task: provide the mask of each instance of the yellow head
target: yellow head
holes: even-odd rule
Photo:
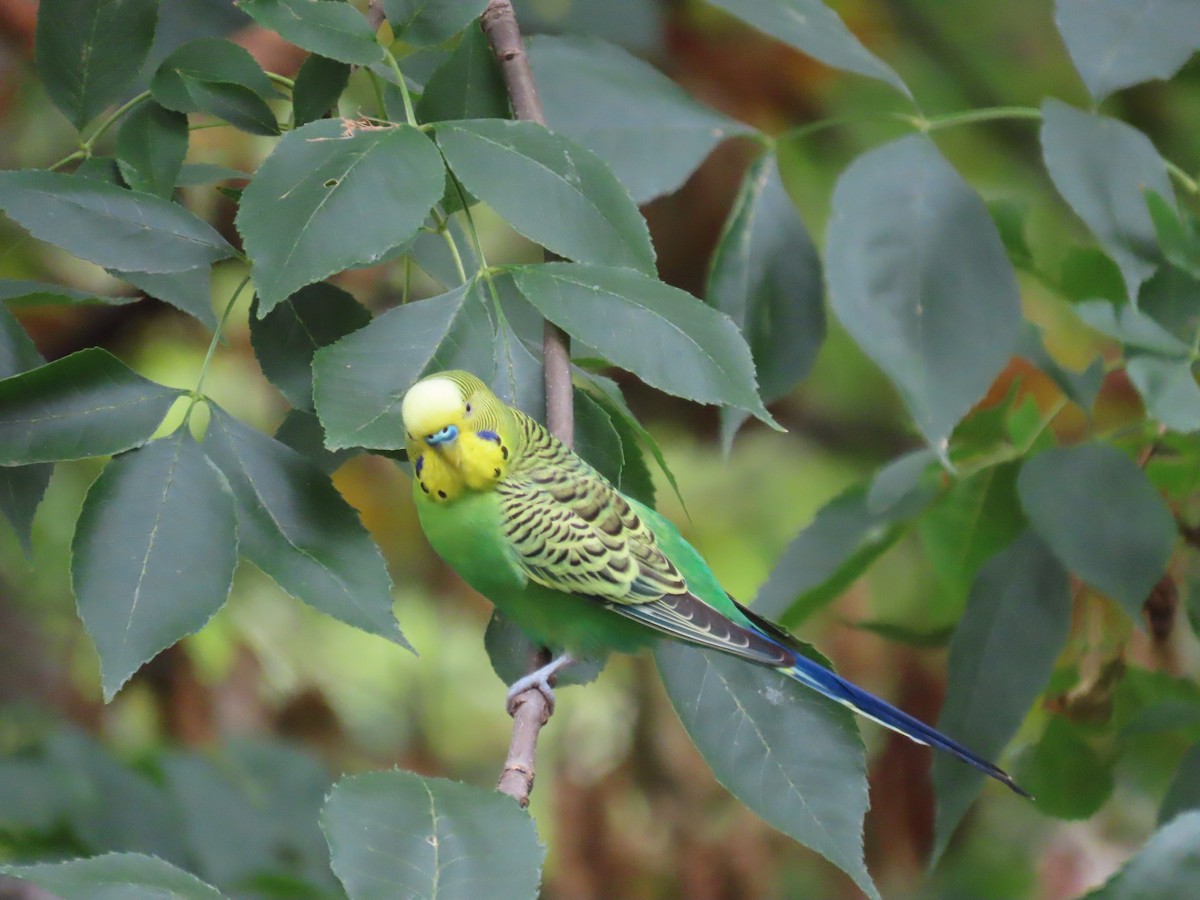
[[[401,410],[406,433],[407,449],[419,490],[435,502],[451,502],[468,490],[479,491],[490,490],[507,473],[512,447],[508,410],[481,380],[467,372],[455,370],[430,375],[415,384],[403,398]]]

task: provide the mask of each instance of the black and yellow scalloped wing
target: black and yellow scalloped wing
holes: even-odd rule
[[[657,545],[654,534],[620,494],[611,485],[582,468],[546,465],[527,469],[502,482],[496,489],[500,495],[504,533],[514,550],[518,563],[531,580],[548,588],[621,604],[648,603],[667,595],[687,593],[687,585],[679,572]]]

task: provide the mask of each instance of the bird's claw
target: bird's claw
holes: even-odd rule
[[[555,696],[551,681],[558,671],[574,662],[570,654],[564,653],[546,665],[519,679],[511,685],[507,695],[506,708],[510,716],[514,716],[519,705],[518,698],[528,690],[536,688],[546,700],[547,716],[552,715],[555,707]]]
[[[547,708],[547,715],[552,715],[555,707],[555,694],[547,676],[542,676],[540,670],[517,680],[511,685],[507,695],[506,708],[509,715],[514,717],[520,704],[519,699],[528,690],[536,688],[545,699]]]

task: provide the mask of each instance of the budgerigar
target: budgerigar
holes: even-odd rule
[[[933,728],[853,684],[805,656],[789,633],[730,598],[701,556],[662,515],[622,493],[534,419],[500,401],[480,379],[462,370],[426,376],[409,390],[401,403],[408,455],[413,467],[415,498],[422,527],[437,554],[538,643],[564,652],[558,659],[512,686],[509,700],[535,684],[553,702],[548,678],[573,658],[616,650],[634,652],[665,636],[725,652],[777,670],[808,687],[920,743],[941,749],[1024,794],[1005,771]]]

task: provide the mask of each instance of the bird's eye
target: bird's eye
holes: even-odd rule
[[[465,412],[469,414],[472,410],[471,404],[467,403],[465,407]]]

